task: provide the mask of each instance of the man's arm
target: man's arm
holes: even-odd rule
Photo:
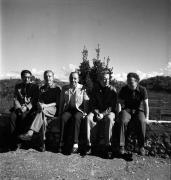
[[[148,99],[146,99],[143,101],[144,107],[144,111],[146,120],[149,120],[149,106]]]
[[[18,85],[15,86],[14,95],[14,108],[17,109],[21,109],[22,106],[21,105],[18,99]]]

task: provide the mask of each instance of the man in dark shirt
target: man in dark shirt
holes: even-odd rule
[[[135,73],[129,73],[127,76],[127,85],[123,87],[120,91],[118,96],[119,98],[119,102],[121,105],[122,109],[120,113],[119,114],[119,139],[120,151],[119,149],[120,154],[124,154],[125,152],[125,136],[127,132],[127,127],[130,121],[134,126],[134,130],[137,134],[138,137],[139,151],[140,154],[143,155],[145,154],[144,145],[145,136],[146,128],[146,120],[148,120],[149,116],[148,96],[146,88],[139,85],[139,76]]]
[[[98,78],[99,83],[94,86],[92,92],[90,99],[91,112],[87,115],[87,143],[89,148],[92,146],[90,145],[98,142],[94,142],[97,140],[97,136],[99,137],[102,133],[104,136],[104,145],[108,148],[111,144],[112,130],[114,123],[116,110],[117,98],[116,89],[109,84],[110,80],[110,75],[108,71],[105,71],[101,73],[101,74]]]
[[[24,70],[21,72],[21,76],[22,82],[18,84],[16,84],[14,94],[14,105],[12,109],[9,111],[11,111],[10,126],[11,141],[12,141],[10,146],[15,149],[17,141],[17,136],[22,133],[26,130],[31,122],[33,113],[34,113],[37,102],[38,96],[38,87],[37,85],[32,83],[31,80],[32,73],[28,70]]]

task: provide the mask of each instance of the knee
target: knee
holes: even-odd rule
[[[113,124],[114,123],[115,115],[113,112],[109,113],[105,118],[105,119],[108,123]]]
[[[75,121],[77,121],[78,122],[79,120],[80,122],[83,116],[81,112],[77,112],[74,116]]]
[[[88,124],[89,124],[93,121],[94,115],[93,113],[89,113],[86,118],[87,125]]]
[[[129,118],[132,118],[128,116],[131,116],[124,110],[120,112],[119,117],[118,123],[121,124],[127,124],[129,120]]]
[[[72,116],[68,114],[70,113],[63,113],[61,119],[63,123],[67,122],[70,118]]]
[[[17,119],[17,114],[14,112],[13,111],[10,115],[10,120],[12,121]]]
[[[136,118],[138,119],[136,120],[143,124],[146,123],[145,118],[144,112],[139,112]]]

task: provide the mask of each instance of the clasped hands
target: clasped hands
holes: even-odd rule
[[[94,113],[95,111],[95,114],[96,120],[99,121],[103,119],[104,117],[105,116],[101,113],[100,113],[98,109],[95,109]]]

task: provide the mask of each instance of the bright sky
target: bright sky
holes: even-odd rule
[[[128,72],[133,71],[138,72],[141,78],[148,77],[155,75],[171,75],[171,0],[1,0],[1,18],[0,39],[1,45],[0,50],[1,66],[0,78],[13,77],[18,75],[22,69],[28,69],[32,70],[33,74],[37,76],[42,76],[43,71],[47,69],[52,69],[55,73],[58,79],[68,79],[68,73],[77,68],[82,60],[81,52],[85,44],[89,52],[88,58],[91,60],[96,56],[95,49],[99,42],[101,49],[101,60],[105,57],[109,56],[111,60],[110,64],[114,69],[114,77],[120,80],[123,79]]]

